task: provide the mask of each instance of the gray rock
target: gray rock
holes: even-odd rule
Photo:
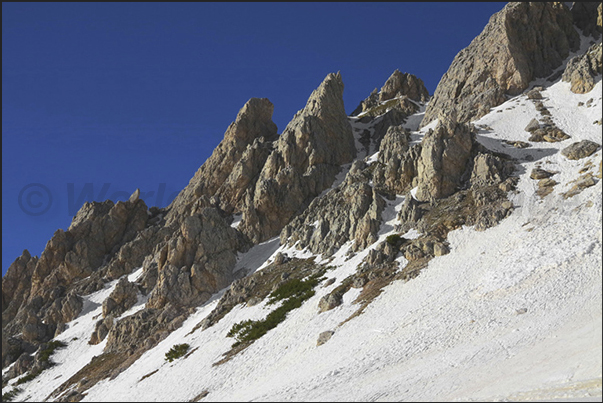
[[[274,264],[279,265],[286,263],[289,259],[290,260],[287,255],[280,252],[275,256],[274,260]]]
[[[128,281],[127,277],[123,276],[119,281],[110,295],[102,304],[102,313],[105,318],[111,315],[115,317],[119,317],[123,313],[136,304],[137,300],[138,289],[135,284]]]
[[[538,120],[534,118],[528,123],[529,124],[525,127],[525,131],[530,132],[540,128],[540,125]]]
[[[320,333],[318,338],[317,340],[317,344],[315,345],[319,346],[326,343],[331,338],[334,333],[334,331],[326,331],[321,333]]]
[[[433,247],[433,252],[434,256],[442,256],[447,254],[450,252],[448,247],[445,244],[441,243],[435,243]]]
[[[330,310],[342,304],[343,300],[343,295],[336,292],[331,293],[324,296],[319,300],[318,307],[320,313]]]
[[[96,322],[95,329],[92,334],[88,343],[88,344],[93,345],[98,344],[104,340],[113,326],[114,320],[113,316],[109,315],[103,319]]]
[[[595,38],[599,38],[602,30],[602,2],[573,2],[571,9],[572,14],[575,25],[582,30],[585,36],[594,36]]]
[[[531,100],[539,100],[543,98],[539,90],[535,88],[527,92],[527,98]]]
[[[600,145],[596,143],[589,140],[582,140],[582,141],[574,143],[567,147],[562,150],[561,153],[562,155],[571,160],[576,160],[588,157],[594,153],[599,149]]]
[[[425,102],[429,97],[428,92],[424,85],[422,80],[411,74],[403,73],[396,69],[388,79],[379,92],[379,100],[383,101],[402,96],[404,95],[411,99],[416,101]]]
[[[209,197],[219,195],[222,209],[230,213],[234,210],[240,210],[246,190],[254,185],[256,179],[269,154],[270,145],[277,137],[277,128],[272,119],[274,106],[267,98],[251,98],[239,111],[235,120],[227,129],[221,142],[215,149],[212,154],[199,169],[186,187],[180,193],[169,206],[167,220],[168,224],[179,221],[195,209],[195,205],[201,195]],[[210,207],[208,203],[203,207]]]
[[[508,178],[513,171],[513,166],[499,157],[489,153],[480,153],[474,158],[473,168],[470,180],[471,186],[483,186],[498,185]]]
[[[530,174],[530,178],[537,180],[543,179],[551,177],[554,173],[544,170],[540,168],[534,168]]]
[[[567,199],[576,195],[581,192],[588,187],[594,186],[597,182],[593,176],[589,172],[587,174],[579,178],[568,191],[563,194],[563,197]]]
[[[429,94],[422,80],[411,74],[403,73],[396,69],[384,84],[380,91],[374,90],[366,99],[362,101],[356,109],[352,112],[351,116],[356,116],[361,113],[369,111],[375,108],[385,101],[398,97],[406,96],[409,99],[419,102],[424,102],[429,98]],[[377,116],[375,113],[370,116]]]

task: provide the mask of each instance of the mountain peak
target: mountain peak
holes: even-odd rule
[[[466,122],[484,115],[493,107],[505,101],[505,94],[516,95],[525,90],[534,78],[545,77],[553,72],[571,52],[577,50],[580,43],[579,35],[573,25],[571,11],[562,3],[519,3],[508,3],[501,11],[493,15],[483,31],[464,49],[459,52],[438,85],[428,106],[421,126],[425,126],[443,112],[456,109],[459,121]]]

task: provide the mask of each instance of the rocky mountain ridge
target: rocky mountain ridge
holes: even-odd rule
[[[2,282],[3,342],[3,386],[21,375],[40,373],[50,365],[45,354],[51,341],[71,327],[73,321],[91,309],[84,297],[101,291],[116,280],[114,288],[100,303],[102,310],[86,340],[90,346],[102,346],[102,353],[54,390],[52,399],[78,401],[101,379],[114,378],[182,326],[189,316],[225,289],[206,329],[238,304],[256,305],[290,281],[324,273],[324,266],[347,246],[350,260],[370,249],[350,275],[320,301],[321,313],[339,307],[350,289],[362,289],[362,311],[391,281],[415,278],[432,258],[450,253],[448,233],[467,225],[483,231],[512,214],[515,207],[509,199],[520,180],[519,159],[478,142],[476,136],[486,130],[469,123],[507,100],[508,95],[520,95],[537,78],[562,73],[549,79],[567,81],[574,93],[588,93],[601,80],[601,3],[568,7],[560,3],[511,3],[494,16],[481,34],[456,57],[431,99],[420,78],[396,70],[379,91],[373,91],[348,118],[343,105],[343,80],[341,74],[329,74],[279,136],[272,118],[273,105],[266,99],[251,98],[242,108],[213,153],[168,208],[148,208],[135,191],[128,202],[85,203],[67,231],[57,230],[39,259],[26,251],[12,264]],[[264,269],[254,273],[237,265],[239,255],[276,237],[282,247],[311,253],[325,259],[326,264],[307,262],[280,253]],[[394,217],[398,234],[417,229],[422,236],[409,240],[399,235],[382,240],[382,232],[393,201],[405,197]],[[562,64],[581,45],[577,28],[597,39],[587,51]],[[584,159],[601,148],[595,144],[566,152]],[[144,300],[142,308],[128,316],[123,315]],[[396,269],[402,258],[408,264],[399,274]],[[582,189],[599,183],[591,176]],[[138,278],[131,277],[134,270],[141,270]],[[229,358],[243,350],[233,349]],[[542,188],[553,188],[549,180]],[[234,225],[233,216],[242,218]]]

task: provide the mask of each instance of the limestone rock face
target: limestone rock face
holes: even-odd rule
[[[311,95],[304,109],[298,112],[278,139],[274,143],[274,150],[270,153],[254,187],[248,190],[244,204],[242,221],[238,228],[256,244],[278,234],[287,222],[305,208],[311,200],[331,185],[342,165],[351,162],[356,154],[355,146],[351,128],[346,115],[343,102],[343,85],[341,74],[328,74],[322,83]]]
[[[24,250],[21,256],[16,259],[9,267],[5,275],[2,279],[2,321],[3,325],[13,319],[22,303],[28,299],[31,286],[31,278],[38,260],[38,257],[32,257],[28,250]]]
[[[409,147],[410,132],[401,126],[390,126],[380,145],[377,165],[373,171],[373,180],[376,188],[390,194],[402,194],[411,189],[417,175],[417,165],[421,152],[422,144],[417,144]]]
[[[112,201],[86,203],[78,212],[67,231],[58,230],[50,240],[40,258],[32,277],[32,295],[43,294],[60,284],[68,284],[77,279],[81,279],[88,276],[117,252],[122,244],[131,240],[145,227],[148,218],[146,204],[140,199],[134,203],[126,202],[118,202],[114,204]]]
[[[188,307],[204,302],[215,292],[227,286],[234,279],[232,271],[236,262],[237,251],[245,249],[245,243],[238,231],[230,227],[220,216],[217,210],[213,208],[204,208],[198,214],[187,217],[172,237],[157,247],[157,251],[152,261],[156,264],[157,278],[146,306],[152,308],[161,308],[169,302],[178,307]]]
[[[474,142],[475,133],[473,127],[467,124],[457,123],[451,120],[441,119],[435,129],[428,132],[423,139],[420,158],[417,165],[418,187],[416,196],[419,201],[427,201],[448,196],[456,191],[461,182],[461,178],[466,171]]]
[[[576,56],[569,61],[562,76],[562,81],[571,83],[571,91],[575,93],[586,93],[592,90],[595,84],[595,77],[602,73],[602,43],[598,42],[590,47],[585,54]]]
[[[440,114],[455,110],[458,122],[467,122],[487,114],[491,108],[505,102],[505,94],[518,95],[527,88],[530,82],[535,78],[548,76],[573,51],[577,50],[580,41],[579,36],[573,25],[572,12],[562,3],[527,3],[518,2],[507,4],[501,11],[493,15],[481,34],[472,41],[469,46],[459,52],[438,85],[428,106],[421,127],[437,118]]]
[[[267,156],[266,153],[249,151],[250,148],[260,149],[259,143],[271,142],[277,138],[277,126],[272,122],[273,104],[266,98],[251,98],[239,112],[234,122],[230,124],[224,135],[224,139],[215,149],[212,154],[196,173],[189,183],[174,200],[170,205],[167,221],[168,225],[184,216],[189,216],[192,206],[200,196],[204,195],[209,198],[217,193],[221,195],[224,200],[223,208],[227,210],[233,210],[240,201],[241,194],[232,194],[226,190],[232,188],[239,189],[249,185],[252,178],[257,175]],[[245,154],[246,161],[242,167],[251,170],[243,172],[241,167],[235,168]]]
[[[343,183],[323,196],[314,200],[306,210],[283,229],[280,236],[281,244],[293,245],[299,242],[297,247],[302,248],[306,247],[314,253],[330,256],[349,240],[355,240],[353,250],[359,250],[364,248],[377,240],[377,235],[385,202],[369,184],[371,177],[366,171],[361,171],[366,167],[363,161],[356,161],[353,165]]]
[[[110,315],[117,317],[130,308],[137,302],[137,297],[138,289],[134,284],[128,281],[127,277],[123,276],[119,281],[110,295],[102,304],[103,312],[103,317],[106,318]]]

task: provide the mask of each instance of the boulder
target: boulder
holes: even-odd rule
[[[319,334],[316,345],[319,346],[327,342],[331,338],[334,333],[334,331],[326,331]]]
[[[548,178],[553,175],[554,175],[554,173],[544,170],[540,168],[534,168],[530,174],[530,178],[533,179],[538,180]]]
[[[525,131],[530,132],[540,128],[540,125],[538,120],[534,118],[528,123],[529,124],[525,127]]]
[[[341,293],[333,292],[324,296],[319,300],[318,307],[320,313],[330,310],[342,304],[343,300]]]
[[[565,148],[561,152],[562,155],[571,160],[576,160],[588,157],[594,153],[599,149],[600,145],[596,143],[589,140],[582,140],[581,142],[576,142]]]

